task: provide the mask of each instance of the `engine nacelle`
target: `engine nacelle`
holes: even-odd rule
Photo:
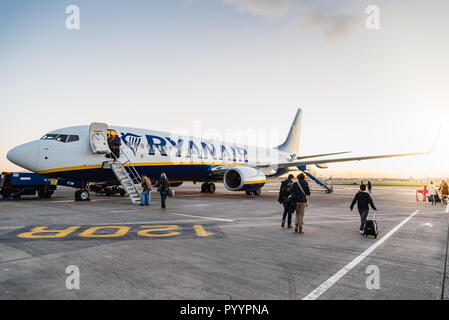
[[[266,176],[258,169],[250,167],[242,166],[237,166],[227,170],[224,175],[224,184],[227,189],[231,191],[244,191],[255,190],[263,187],[266,182]]]

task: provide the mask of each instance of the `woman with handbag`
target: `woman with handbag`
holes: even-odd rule
[[[168,194],[169,190],[169,182],[167,178],[165,173],[162,173],[160,177],[160,178],[158,186],[158,190],[160,194],[161,200],[161,209],[165,210],[166,208],[166,203],[165,205],[166,198]]]
[[[291,193],[294,194],[297,200],[296,207],[295,232],[297,232],[302,235],[304,232],[303,228],[304,222],[305,209],[308,205],[307,198],[310,194],[310,189],[308,184],[305,178],[305,173],[300,173],[297,177],[298,181],[293,184],[291,189]]]

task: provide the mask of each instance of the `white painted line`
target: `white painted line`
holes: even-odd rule
[[[445,213],[449,213],[449,203],[446,207]]]
[[[356,266],[361,262],[371,253],[378,247],[391,237],[391,236],[405,224],[414,216],[420,211],[416,210],[415,212],[405,219],[382,238],[374,243],[374,244],[353,260],[340,270],[334,275],[302,299],[305,300],[315,300],[318,298],[337,282]]]

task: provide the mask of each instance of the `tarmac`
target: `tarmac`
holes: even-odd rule
[[[229,192],[220,184],[215,194],[200,194],[200,184],[187,183],[175,189],[175,197],[167,199],[167,210],[162,212],[158,193],[153,192],[150,207],[133,206],[127,197],[93,195],[89,202],[74,202],[74,189],[59,188],[51,199],[40,200],[0,201],[0,299],[183,299],[254,300],[275,299],[375,300],[422,299],[436,300],[449,298],[448,278],[445,272],[447,263],[449,208],[441,203],[435,206],[415,201],[415,188],[399,187],[374,187],[372,196],[377,209],[376,218],[379,228],[378,239],[362,237],[359,232],[360,219],[357,210],[349,211],[349,205],[357,190],[357,186],[335,186],[333,193],[327,194],[314,184],[305,218],[304,235],[281,227],[282,206],[277,202],[279,184],[266,184],[260,197],[248,196],[241,192]],[[79,271],[79,290],[69,278],[77,273],[73,268]]]

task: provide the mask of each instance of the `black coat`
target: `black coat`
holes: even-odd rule
[[[298,203],[299,202],[307,202],[307,197],[305,196],[309,196],[311,194],[310,191],[309,186],[306,180],[298,180],[298,182],[293,184],[291,189],[291,193],[296,197]],[[304,193],[302,192],[300,187],[299,187],[298,183],[300,183],[302,188],[304,191]]]
[[[367,210],[369,210],[369,205],[375,210],[377,210],[372,200],[371,196],[367,192],[359,191],[355,196],[352,202],[350,207],[351,209],[352,210],[357,201],[358,210],[361,212]]]
[[[159,182],[158,186],[158,190],[161,194],[168,195],[169,183],[167,179],[160,179]]]

